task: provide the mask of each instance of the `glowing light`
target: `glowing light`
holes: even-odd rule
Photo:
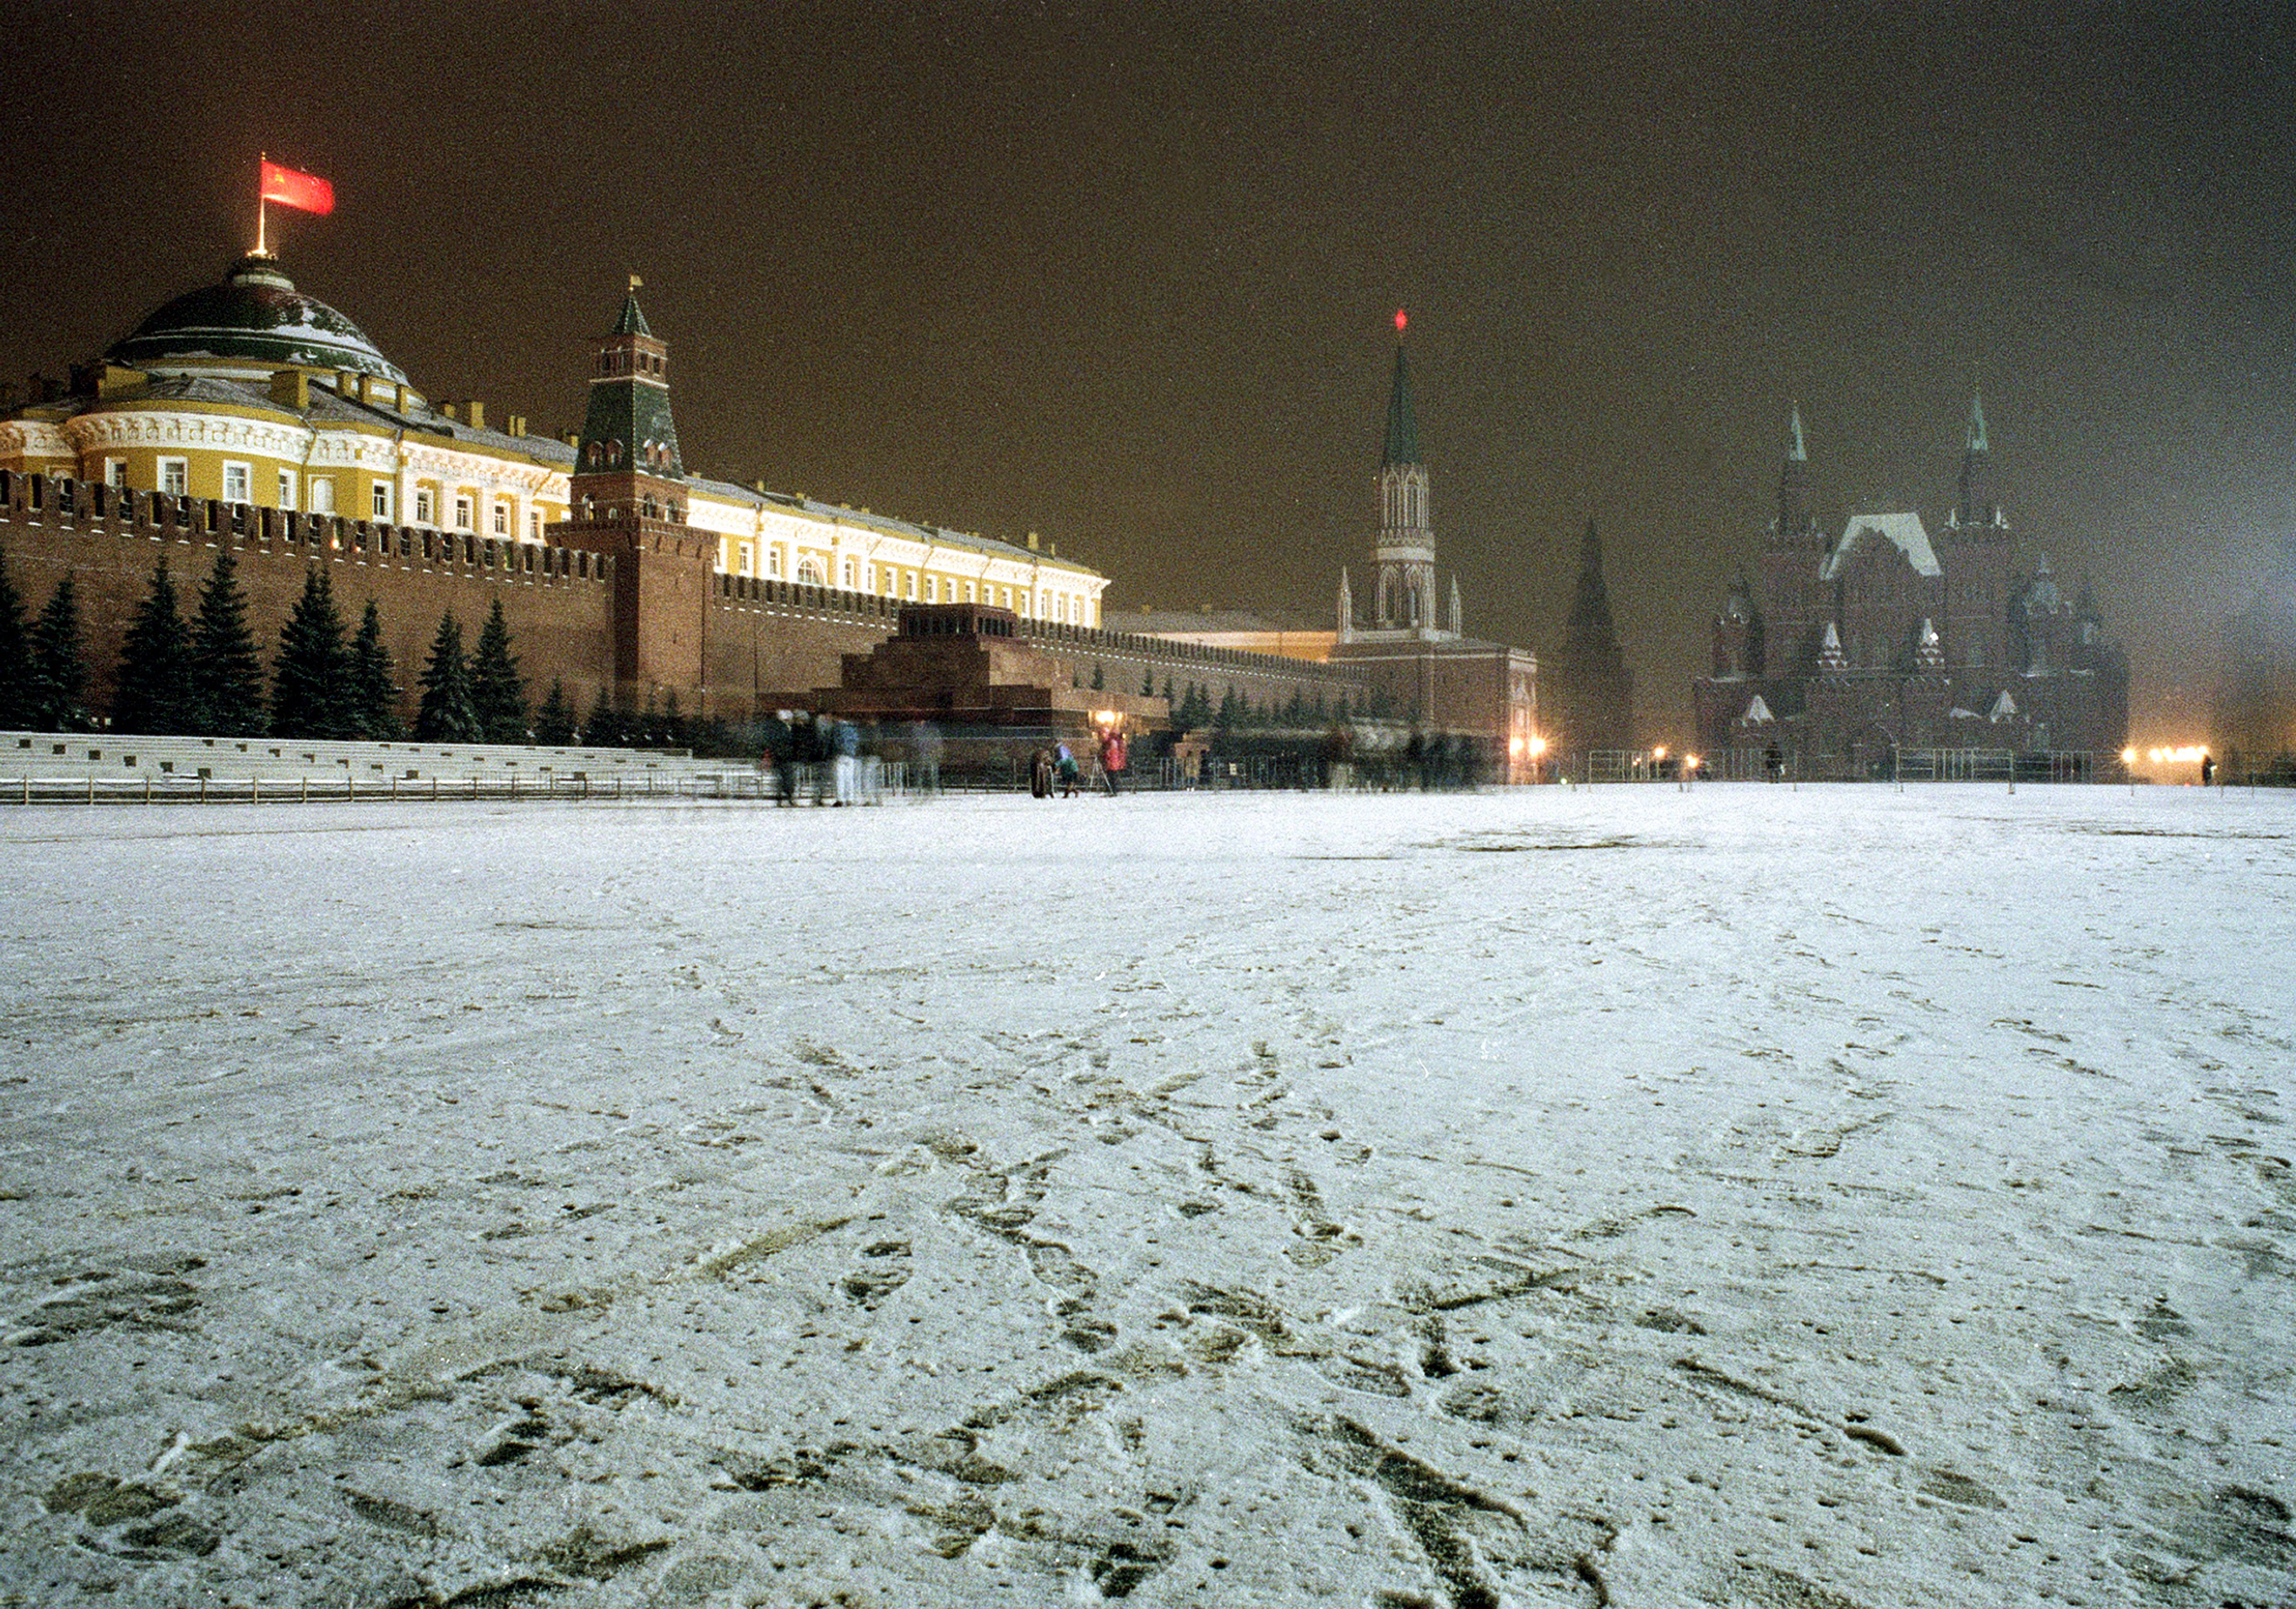
[[[2124,765],[2133,765],[2136,759],[2137,752],[2134,746],[2123,749],[2121,756]]]
[[[1535,735],[1529,739],[1529,751],[1533,758],[1538,758],[1546,751],[1547,742],[1541,736]]]
[[[1395,327],[1398,334],[1403,333],[1406,328],[1407,323],[1407,316],[1405,309],[1398,308],[1395,315]]]
[[[1684,764],[1686,769],[1695,771],[1700,764],[1699,757],[1694,753],[1688,753],[1684,758]]]
[[[2154,764],[2187,764],[2197,763],[2208,757],[2209,752],[2205,745],[2186,745],[2170,748],[2153,748],[2147,751],[2147,758]]]
[[[1654,761],[1663,761],[1669,751],[1665,746],[1660,745],[1653,748],[1652,752],[1652,758]]]

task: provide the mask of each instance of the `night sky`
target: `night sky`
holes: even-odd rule
[[[1829,507],[1886,499],[1943,520],[1972,386],[1982,383],[2001,496],[2025,546],[2094,581],[2108,632],[2132,650],[2137,743],[2200,736],[2221,621],[2259,586],[2296,513],[2296,29],[2290,7],[1100,5],[720,6],[168,5],[31,6],[18,21],[1,126],[13,179],[0,209],[0,374],[60,374],[251,244],[257,151],[334,182],[333,217],[274,214],[282,263],[302,288],[347,312],[434,398],[475,397],[551,431],[578,423],[586,362],[635,270],[653,329],[670,342],[681,441],[693,470],[1016,539],[1035,529],[1114,578],[1108,611],[1217,603],[1327,618],[1341,564],[1365,587],[1396,307],[1411,309],[1410,353],[1442,564],[1459,569],[1470,632],[1546,650],[1558,639],[1585,520],[1596,519],[1648,738],[1680,740],[1723,586],[1760,550],[1790,403],[1800,398]]]

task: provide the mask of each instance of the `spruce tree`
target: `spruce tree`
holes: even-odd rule
[[[30,669],[22,598],[8,576],[4,553],[0,551],[0,728],[14,728],[26,725]]]
[[[1175,696],[1173,682],[1168,675],[1161,694],[1162,700],[1167,705],[1168,710],[1175,707],[1174,702]]]
[[[607,688],[602,684],[580,733],[583,745],[592,747],[619,747],[623,740],[622,724],[615,710]]]
[[[29,666],[27,725],[37,730],[62,732],[86,729],[86,715],[82,702],[87,677],[72,579],[67,571],[30,630],[28,647]]]
[[[472,699],[470,666],[463,652],[460,626],[450,611],[443,616],[419,683],[422,692],[414,735],[420,740],[462,743],[480,741],[480,727]]]
[[[1090,685],[1093,691],[1105,690],[1104,672],[1103,665],[1096,661],[1095,665],[1094,675]]]
[[[524,685],[515,656],[510,653],[510,636],[500,598],[496,598],[484,625],[470,665],[470,699],[479,724],[480,741],[494,743],[525,743],[528,723]]]
[[[246,622],[246,601],[235,579],[235,558],[230,546],[219,547],[212,571],[201,587],[199,604],[191,626],[191,660],[192,731],[203,735],[251,735],[262,733],[266,727],[263,677],[257,645]]]
[[[193,704],[190,639],[163,552],[155,565],[150,591],[139,605],[124,636],[112,708],[112,727],[122,733],[184,734],[192,730]]]
[[[535,712],[535,740],[539,744],[559,746],[570,744],[574,737],[573,713],[565,695],[562,679],[554,678],[548,693]]]
[[[307,569],[304,589],[282,631],[279,650],[274,663],[271,730],[275,736],[332,739],[354,735],[348,658],[341,618],[333,603],[328,570],[322,564]]]
[[[369,741],[390,741],[402,735],[397,711],[398,691],[393,660],[382,640],[382,630],[378,606],[372,597],[366,602],[360,627],[348,652],[349,717],[355,735]]]
[[[1152,698],[1156,695],[1152,669],[1144,672],[1144,681],[1140,695],[1144,698]]]

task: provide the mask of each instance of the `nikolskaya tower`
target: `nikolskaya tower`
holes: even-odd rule
[[[1435,542],[1432,529],[1429,472],[1421,455],[1405,352],[1400,338],[1408,320],[1400,309],[1396,316],[1398,341],[1378,480],[1382,519],[1374,551],[1374,590],[1368,620],[1357,622],[1348,576],[1342,571],[1337,610],[1339,638],[1344,643],[1379,634],[1437,640],[1460,635],[1460,603],[1456,577],[1452,585],[1447,628],[1439,628]]]

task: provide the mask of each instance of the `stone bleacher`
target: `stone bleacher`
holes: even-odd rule
[[[716,792],[752,790],[752,768],[739,760],[698,760],[686,751],[581,747],[0,731],[0,803],[74,798],[299,798],[578,796]]]

